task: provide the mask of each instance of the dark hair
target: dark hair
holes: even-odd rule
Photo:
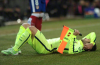
[[[96,44],[95,44],[90,51],[96,51],[97,47]]]

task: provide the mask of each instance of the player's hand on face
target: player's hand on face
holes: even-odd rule
[[[82,38],[83,42],[88,43],[90,43],[90,39],[84,38],[83,40]]]
[[[80,34],[79,30],[77,30],[75,29],[73,34],[75,35],[79,35]]]
[[[86,43],[83,48],[86,50],[91,50],[93,46],[93,44],[87,43]]]

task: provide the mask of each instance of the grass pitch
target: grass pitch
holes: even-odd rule
[[[71,20],[61,20],[57,21],[43,22],[42,27],[42,31],[44,35],[45,35],[47,39],[50,38],[55,38],[60,36],[62,30],[62,26],[65,25],[73,29],[77,29],[84,35],[81,37],[79,36],[76,38],[80,39],[86,35],[87,34],[94,31],[97,35],[97,42],[96,40],[97,47],[97,51],[93,52],[84,52],[77,54],[72,55],[66,54],[61,54],[57,53],[44,55],[42,54],[37,54],[28,44],[24,44],[21,48],[22,52],[23,53],[17,56],[3,56],[0,52],[0,65],[100,65],[100,43],[99,45],[100,37],[100,19],[73,19]],[[12,25],[10,26],[1,27],[0,30],[0,51],[8,48],[14,45],[15,39],[16,36],[20,25]]]

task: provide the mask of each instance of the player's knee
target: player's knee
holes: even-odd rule
[[[29,28],[31,31],[33,35],[35,35],[37,31],[37,28],[34,26],[29,26]]]
[[[22,25],[25,29],[29,27],[31,25],[27,23],[23,23]]]

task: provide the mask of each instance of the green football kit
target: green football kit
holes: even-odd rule
[[[35,36],[33,40],[33,43],[31,37],[30,40],[28,42],[33,48],[35,50],[39,53],[46,54],[50,53],[57,52],[57,50],[60,44],[60,40],[61,42],[60,38],[46,39],[44,35],[38,30],[38,31]],[[81,40],[77,40],[76,37],[74,42],[74,38],[73,38],[70,40],[69,41],[66,46],[63,52],[66,53],[72,54],[77,53],[84,51],[83,48],[83,42]],[[84,37],[85,38],[92,40],[91,41],[91,43],[95,44],[95,42],[96,36],[94,32],[91,32],[91,33]],[[92,37],[91,38],[91,36],[92,36]],[[70,51],[70,52],[69,53],[69,51]]]
[[[61,43],[61,42],[60,38],[46,39],[44,35],[43,35],[41,31],[38,30],[33,39],[32,36],[31,38],[32,33],[28,27],[25,31],[25,28],[22,26],[21,26],[18,34],[17,35],[14,47],[12,48],[16,51],[18,51],[20,48],[24,43],[28,42],[34,50],[38,53],[42,54],[46,54],[50,53],[57,52],[57,50],[59,46]],[[76,37],[77,36],[72,36],[72,38],[70,39],[65,47],[63,52],[66,53],[72,54],[79,53],[83,51],[84,51],[83,48],[84,45],[83,44],[81,40],[77,40]],[[89,42],[93,44],[94,45],[95,45],[96,35],[94,32],[92,32],[90,33],[84,37],[83,36],[83,40],[85,38],[92,40]],[[22,32],[23,31],[25,32]]]

